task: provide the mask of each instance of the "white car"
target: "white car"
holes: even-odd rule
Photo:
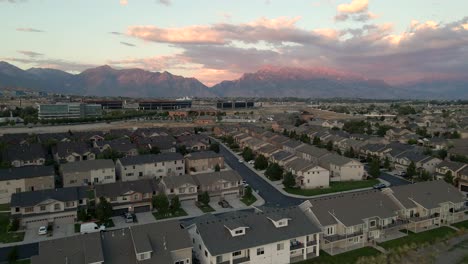
[[[238,161],[239,163],[243,163],[245,161],[243,159],[239,159]]]
[[[254,160],[251,160],[247,163],[252,164],[256,163],[255,162]]]
[[[38,231],[38,235],[46,235],[47,233],[47,226],[41,226]]]

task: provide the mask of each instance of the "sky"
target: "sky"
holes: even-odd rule
[[[89,68],[106,64],[116,68],[140,68],[151,71],[168,71],[174,74],[197,78],[205,84],[211,86],[223,80],[238,79],[244,72],[253,72],[269,66],[333,70],[360,75],[370,79],[381,79],[392,84],[404,83],[422,79],[463,78],[468,76],[468,0],[186,0],[0,0],[0,28],[1,32],[0,59],[24,69],[32,67],[49,67],[77,73]]]

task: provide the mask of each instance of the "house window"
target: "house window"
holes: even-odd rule
[[[232,255],[233,256],[238,256],[242,254],[241,251],[235,251],[237,252],[233,252]]]
[[[139,195],[137,194],[135,194],[134,197],[135,200],[138,200],[139,199]]]
[[[116,197],[112,197],[111,196],[110,201],[113,202],[117,201],[117,198]]]
[[[143,176],[143,172],[139,172],[139,177],[142,177]]]
[[[278,243],[277,246],[277,251],[280,251],[284,249],[284,243]]]
[[[61,207],[59,203],[55,203],[57,204],[54,204],[54,210],[61,210]]]
[[[174,264],[184,264],[185,262],[185,260],[181,260],[174,262]],[[188,263],[188,262],[187,261],[187,263]]]
[[[127,197],[123,196],[125,197],[122,197],[122,200],[127,201]]]
[[[263,247],[261,248],[257,248],[257,255],[263,255],[264,253],[264,248]]]
[[[375,227],[376,226],[376,222],[377,221],[373,220],[369,222],[370,227]]]
[[[40,211],[45,211],[46,210],[46,206],[40,206]]]
[[[235,234],[241,234],[245,231],[241,229],[239,230],[237,230],[236,229]]]
[[[228,188],[229,187],[229,183],[224,183],[223,186],[223,188]]]
[[[24,212],[25,210],[25,213],[29,213],[34,211],[34,208],[32,207],[29,207],[25,208]]]
[[[16,188],[16,193],[20,193],[21,192],[21,188]]]
[[[105,176],[106,177],[104,178],[108,180],[114,178],[111,176]]]
[[[185,188],[179,188],[179,193],[185,193]]]
[[[327,235],[333,235],[334,233],[334,228],[332,225],[331,227],[327,227],[326,231]]]
[[[206,257],[208,257],[208,253],[205,249],[204,253]]]

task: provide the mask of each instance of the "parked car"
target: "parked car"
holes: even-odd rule
[[[39,227],[38,231],[38,235],[46,235],[47,233],[47,226],[42,226],[40,227]]]
[[[227,201],[226,200],[222,200],[217,203],[223,208],[231,208],[231,207]]]
[[[373,189],[380,190],[387,187],[384,183],[380,183],[373,185]]]
[[[134,221],[134,216],[130,213],[126,213],[124,214],[125,222],[128,223],[133,223]]]
[[[247,163],[252,164],[256,163],[255,162],[254,160],[251,160]]]
[[[404,171],[400,171],[396,173],[398,174],[397,175],[402,177],[406,177],[406,172]]]
[[[238,161],[239,163],[243,163],[245,161],[243,159],[239,159]]]
[[[81,224],[80,229],[80,233],[83,234],[91,233],[96,232],[101,232],[106,230],[106,227],[103,225],[98,226],[96,223],[92,222],[88,223],[85,223]]]

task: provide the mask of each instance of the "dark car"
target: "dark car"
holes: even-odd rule
[[[227,201],[226,200],[222,200],[217,203],[223,208],[231,208],[231,207]]]
[[[373,187],[373,189],[381,190],[382,189],[388,187],[383,183],[377,183],[379,184],[375,184]]]

